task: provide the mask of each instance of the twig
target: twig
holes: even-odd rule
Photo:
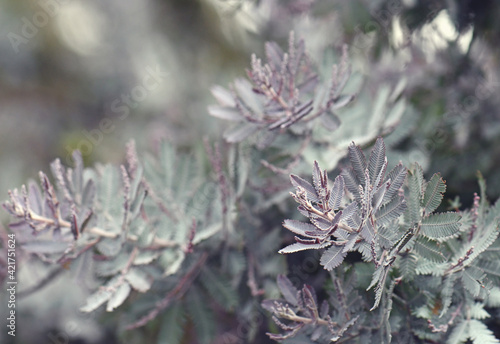
[[[156,194],[151,186],[146,180],[143,176],[141,181],[142,185],[143,185],[153,201],[155,202],[159,209],[175,222],[178,222],[178,217],[174,215],[176,214],[175,213],[169,210],[161,198]]]
[[[265,291],[263,289],[259,289],[255,278],[255,260],[253,255],[249,252],[248,253],[248,278],[247,285],[250,289],[252,296],[256,296],[263,295]]]
[[[444,272],[444,276],[446,276],[452,273],[456,272],[460,270],[460,267],[464,268],[464,262],[468,260],[473,253],[474,249],[474,246],[471,246],[469,250],[466,253],[464,257],[460,257],[456,263],[452,265]]]
[[[452,314],[450,320],[445,324],[441,324],[441,325],[437,327],[430,321],[432,320],[428,320],[428,325],[432,332],[445,332],[448,330],[449,326],[453,325],[455,319],[460,313],[461,309],[463,305],[463,301]]]
[[[171,290],[162,300],[157,303],[156,307],[147,314],[135,322],[127,326],[125,330],[131,330],[143,326],[158,316],[158,314],[170,305],[172,301],[180,299],[184,295],[191,285],[197,276],[204,264],[208,256],[208,253],[204,252],[198,260],[184,276],[179,282],[174,289]]]

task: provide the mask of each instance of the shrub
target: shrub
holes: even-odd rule
[[[77,280],[87,279],[88,295],[79,310],[109,319],[124,342],[188,343],[227,343],[275,341],[289,343],[444,343],[499,343],[487,322],[500,307],[499,223],[500,203],[488,204],[485,179],[478,173],[479,189],[469,209],[460,209],[457,199],[446,212],[444,200],[446,184],[438,172],[426,180],[421,165],[393,159],[408,151],[409,134],[415,125],[415,112],[403,96],[405,81],[379,83],[374,87],[351,69],[347,46],[328,50],[323,61],[314,61],[304,42],[292,32],[289,36],[287,53],[274,41],[265,45],[266,63],[253,54],[247,79],[238,79],[227,89],[216,85],[211,90],[218,104],[208,107],[212,116],[236,123],[223,134],[225,142],[205,142],[205,154],[184,151],[164,141],[155,155],[137,154],[133,141],[127,146],[125,161],[121,166],[103,165],[85,168],[80,152],[73,153],[73,168],[64,167],[58,159],[51,166],[52,178],[40,171],[40,180],[9,192],[9,198],[3,205],[12,218],[8,240],[13,237],[26,262],[36,260],[47,268],[47,277],[29,292],[45,287],[56,274],[69,273]],[[102,308],[113,314],[109,318],[101,315]],[[312,183],[305,177],[312,167]],[[363,150],[372,147],[368,160]],[[280,223],[295,236],[286,235]],[[331,181],[328,172],[339,172]],[[3,272],[4,280],[14,275]],[[299,213],[309,221],[299,221]]]

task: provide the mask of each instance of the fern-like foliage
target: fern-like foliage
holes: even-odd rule
[[[92,312],[104,304],[109,312],[119,307],[134,293],[145,293],[153,287],[154,282],[168,278],[173,287],[169,294],[171,299],[162,303],[132,327],[141,325],[152,319],[172,301],[182,296],[188,286],[202,269],[207,254],[193,248],[222,229],[220,203],[198,202],[203,181],[198,173],[199,168],[193,158],[176,153],[172,146],[163,143],[158,156],[140,160],[132,143],[127,148],[127,164],[117,167],[110,165],[99,165],[94,169],[84,169],[81,156],[77,151],[73,155],[75,168],[64,168],[58,159],[51,166],[55,185],[44,172],[40,173],[40,188],[35,182],[9,192],[10,199],[4,203],[4,207],[16,220],[9,225],[15,233],[20,248],[47,263],[63,268],[73,264],[85,264],[84,271],[91,268],[99,286],[80,309],[85,312]],[[208,271],[203,273],[219,283],[212,287],[220,289],[226,285]],[[234,308],[234,300],[230,304]]]
[[[323,85],[308,56],[303,39],[296,41],[293,31],[289,37],[289,47],[286,53],[275,42],[267,42],[266,47],[267,63],[263,64],[261,60],[252,54],[251,67],[247,72],[250,82],[239,78],[232,86],[230,91],[218,86],[213,88],[212,92],[220,105],[209,106],[209,112],[212,116],[240,123],[224,135],[228,142],[239,142],[255,132],[266,129],[271,137],[278,133],[298,123],[306,123],[319,118],[323,126],[330,130],[336,130],[341,122],[334,111],[349,104],[353,99],[353,95],[343,95],[342,91],[350,76],[350,70],[347,58],[347,48],[344,47],[341,63],[333,67],[331,80]]]
[[[356,304],[362,300],[354,294],[352,295],[343,290],[338,279],[337,282],[339,301],[343,306],[342,308],[331,309],[331,305],[325,300],[319,305],[314,289],[305,284],[301,290],[297,289],[286,276],[280,275],[277,279],[277,284],[284,299],[265,300],[262,305],[264,308],[273,313],[273,320],[279,328],[283,330],[284,334],[276,334],[268,333],[269,337],[275,340],[280,341],[291,338],[303,333],[308,334],[313,341],[322,341],[327,340],[331,342],[336,342],[346,333],[351,332],[360,316],[350,313],[356,309]]]
[[[311,224],[293,220],[285,220],[283,225],[295,234],[296,243],[283,248],[279,253],[289,253],[302,250],[327,248],[319,262],[328,270],[332,270],[342,263],[348,252],[358,250],[366,261],[373,261],[377,268],[370,288],[376,285],[377,293],[375,308],[380,300],[381,291],[388,273],[397,255],[401,251],[413,234],[413,228],[403,233],[399,229],[397,220],[406,208],[405,198],[400,191],[405,179],[406,169],[400,164],[386,175],[387,161],[384,142],[380,137],[376,142],[368,161],[359,147],[352,144],[349,148],[349,158],[352,168],[336,178],[330,187],[326,170],[322,172],[316,162],[313,168],[313,185],[298,176],[292,175],[291,180],[297,191],[291,195],[299,204],[298,210],[310,219]]]
[[[375,290],[373,306],[362,317],[363,321],[355,327],[360,331],[355,340],[391,342],[395,332],[411,333],[412,337],[440,342],[459,343],[467,341],[498,343],[491,331],[480,321],[490,316],[485,308],[489,305],[497,307],[500,294],[495,285],[500,280],[500,266],[498,262],[498,246],[500,202],[490,207],[485,199],[484,182],[480,178],[481,196],[475,195],[473,209],[461,212],[437,212],[447,186],[439,174],[434,174],[429,181],[425,180],[422,168],[415,163],[408,171],[400,162],[391,172],[386,173],[387,162],[384,141],[379,137],[372,150],[369,159],[365,159],[364,152],[353,144],[349,148],[349,158],[352,168],[344,171],[331,182],[326,171],[321,171],[318,164],[314,162],[312,184],[296,175],[290,177],[295,190],[292,196],[299,203],[298,211],[309,219],[309,223],[286,219],[282,225],[296,235],[296,242],[280,250],[281,254],[310,249],[324,250],[319,261],[328,271],[344,271],[347,265],[344,261],[349,251],[359,251],[366,263],[356,263],[355,276],[372,276],[362,280],[352,279],[343,288]],[[274,303],[274,308],[268,307],[276,316],[290,320],[295,317],[290,288],[281,287],[288,304]],[[278,341],[297,335],[309,322],[295,320],[293,325],[286,324],[278,326],[286,333],[270,336]],[[421,331],[421,320],[427,321],[427,331]],[[379,324],[376,329],[367,325],[376,319]],[[336,277],[332,277],[333,284],[338,284]],[[375,316],[375,308],[381,309]],[[470,327],[478,322],[481,326]],[[310,321],[317,326],[319,321]],[[314,330],[307,337],[312,338]]]

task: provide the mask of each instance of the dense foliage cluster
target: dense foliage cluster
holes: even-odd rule
[[[58,158],[50,165],[52,176],[40,171],[39,180],[10,191],[3,206],[11,218],[9,228],[25,261],[45,267],[46,277],[20,294],[28,295],[48,286],[57,274],[70,274],[76,287],[83,279],[86,296],[78,310],[106,320],[124,343],[156,342],[161,343],[369,343],[500,343],[498,331],[500,308],[500,201],[489,204],[485,178],[478,172],[479,191],[470,195],[472,206],[462,207],[458,196],[452,201],[446,199],[446,184],[440,173],[425,174],[435,162],[425,155],[431,148],[414,146],[412,135],[422,130],[426,136],[435,122],[431,117],[427,126],[418,123],[418,113],[408,102],[406,90],[422,86],[402,75],[378,81],[354,69],[348,45],[326,46],[322,56],[312,56],[298,30],[289,33],[287,52],[276,42],[265,43],[266,62],[252,54],[246,79],[238,79],[227,88],[215,85],[211,90],[217,104],[208,106],[209,115],[233,123],[215,143],[205,138],[203,151],[160,142],[154,155],[138,154],[133,141],[127,145],[123,164],[86,166],[80,152],[73,152],[73,167],[65,167]],[[299,1],[285,8],[302,14],[312,9]],[[425,156],[417,162],[412,160],[418,154]]]

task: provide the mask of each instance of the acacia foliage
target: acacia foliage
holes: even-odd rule
[[[294,233],[296,242],[280,250],[280,253],[291,253],[306,249],[324,250],[319,263],[327,270],[340,272],[331,276],[334,285],[330,300],[340,300],[345,310],[337,308],[329,315],[327,306],[319,307],[315,299],[297,302],[308,293],[297,291],[285,277],[277,280],[284,300],[267,300],[264,304],[275,316],[274,320],[284,332],[280,335],[270,334],[271,338],[280,340],[304,334],[312,340],[325,343],[338,341],[343,336],[360,343],[378,340],[385,343],[391,342],[393,332],[406,338],[451,343],[462,343],[469,339],[476,343],[498,343],[492,332],[479,321],[490,317],[490,307],[497,307],[500,290],[497,285],[500,269],[498,264],[499,202],[491,206],[484,198],[484,182],[480,179],[482,196],[475,195],[473,209],[464,211],[436,212],[441,203],[447,185],[439,174],[434,174],[428,182],[424,178],[422,168],[416,163],[408,169],[399,164],[385,176],[387,162],[383,140],[378,138],[367,161],[361,149],[353,144],[349,147],[349,158],[352,168],[344,171],[331,182],[326,171],[321,171],[316,162],[313,167],[312,184],[293,174],[290,179],[296,190],[291,196],[299,203],[298,211],[309,218],[310,224],[294,220],[285,220],[283,226]],[[350,307],[345,307],[346,290],[369,290],[374,288],[374,295],[357,297]],[[344,260],[352,250],[361,253],[363,261],[352,266]],[[372,274],[368,287],[359,275],[368,269]],[[351,276],[347,281],[343,278],[346,274]],[[373,299],[371,308],[366,306]]]
[[[372,343],[404,342],[497,343],[485,321],[500,304],[500,277],[498,229],[499,202],[492,206],[486,201],[484,181],[480,178],[481,191],[470,211],[438,212],[447,185],[438,173],[425,181],[423,167],[398,163],[389,171],[388,152],[395,153],[394,144],[403,139],[411,126],[400,86],[380,85],[375,93],[361,89],[356,102],[348,91],[351,74],[345,46],[327,78],[315,71],[303,42],[291,34],[287,54],[274,42],[266,46],[267,64],[253,57],[248,81],[236,81],[229,91],[216,86],[212,91],[219,105],[209,107],[211,115],[238,123],[225,134],[226,150],[207,144],[204,160],[178,153],[172,145],[163,143],[155,156],[139,157],[132,144],[127,147],[126,163],[122,166],[100,165],[85,169],[79,152],[73,155],[74,168],[65,168],[57,159],[51,166],[53,179],[41,171],[39,181],[10,192],[4,207],[13,219],[10,225],[23,252],[47,265],[53,272],[68,269],[93,282],[91,293],[79,309],[84,312],[113,311],[125,316],[116,318],[123,336],[131,336],[140,327],[152,323],[151,337],[160,342],[183,343],[194,326],[198,342],[255,342],[268,323],[258,320],[260,300],[276,325],[269,337],[274,341],[309,343],[347,342]],[[295,286],[287,276],[287,263],[281,254],[317,249],[328,281],[319,291],[310,284]],[[287,202],[290,188],[284,177],[291,172],[292,196],[308,222],[297,221]],[[294,234],[295,242],[283,247],[283,233],[271,223],[280,222],[286,212],[283,226]],[[346,155],[351,166],[330,181],[328,175]],[[352,140],[365,147],[374,145],[368,158]],[[306,180],[304,171],[312,166],[312,183]],[[354,251],[362,257],[362,261],[351,262]],[[242,323],[249,330],[243,335],[238,332]],[[229,314],[232,320],[230,330],[225,325]],[[284,297],[277,300],[276,291]]]

